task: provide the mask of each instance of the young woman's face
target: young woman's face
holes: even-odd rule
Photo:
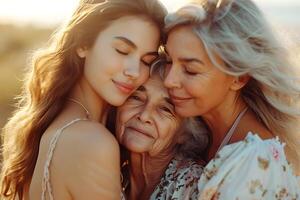
[[[134,16],[126,16],[115,21],[105,29],[100,32],[94,44],[91,48],[78,50],[79,57],[85,57],[84,75],[88,82],[96,93],[109,104],[116,106],[123,104],[127,97],[148,79],[150,63],[157,57],[157,49],[159,44],[160,34],[159,29],[152,23],[140,17]]]
[[[203,115],[222,106],[223,101],[225,101],[227,95],[229,94],[230,88],[234,78],[224,73],[212,64],[200,39],[195,35],[189,26],[176,28],[169,33],[166,48],[171,63],[167,66],[167,71],[165,81],[165,86],[169,89],[169,93],[175,106],[176,112],[182,116],[187,117]],[[221,60],[217,60],[218,63],[223,64]]]
[[[150,78],[147,82],[136,90],[127,100],[124,104],[118,108],[117,117],[117,124],[116,133],[118,141],[127,148],[130,152],[143,153],[145,152],[151,155],[158,155],[167,149],[171,148],[176,142],[175,134],[179,126],[181,119],[175,114],[174,107],[169,97],[167,90],[163,85],[163,82],[158,75]]]

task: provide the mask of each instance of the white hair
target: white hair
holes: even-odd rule
[[[287,145],[293,157],[299,159],[300,138],[298,129],[300,112],[298,105],[300,101],[300,86],[299,78],[295,77],[287,55],[285,51],[276,40],[260,9],[250,0],[223,0],[223,3],[217,7],[216,4],[221,1],[205,0],[199,0],[185,7],[183,7],[174,13],[170,13],[165,19],[167,33],[179,26],[187,26],[192,27],[194,32],[203,43],[210,59],[214,65],[224,72],[234,76],[248,75],[252,78],[241,91],[241,95],[244,100],[265,126],[274,134],[280,137]],[[226,67],[219,65],[216,61],[216,56],[220,57],[226,63]]]

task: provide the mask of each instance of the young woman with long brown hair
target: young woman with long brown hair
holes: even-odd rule
[[[104,126],[110,105],[117,106],[121,105],[132,92],[147,80],[149,73],[149,66],[156,56],[157,48],[160,42],[160,30],[163,25],[165,10],[157,0],[121,0],[91,1],[87,0],[81,2],[67,25],[61,29],[53,39],[50,47],[43,51],[34,59],[32,68],[26,76],[26,81],[16,112],[3,129],[3,159],[1,175],[1,199],[119,199],[121,194],[118,144],[113,136]]]

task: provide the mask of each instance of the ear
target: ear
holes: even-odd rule
[[[241,89],[242,88],[247,84],[250,79],[250,76],[248,75],[243,75],[241,76],[235,77],[232,83],[230,89],[231,87],[231,89],[236,91]]]
[[[87,50],[88,52],[87,48],[79,47],[81,48],[77,48],[76,50],[77,54],[80,58],[85,58],[87,54]]]

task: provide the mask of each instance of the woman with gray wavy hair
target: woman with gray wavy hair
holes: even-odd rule
[[[193,119],[183,119],[176,114],[166,88],[163,85],[163,73],[164,63],[158,61],[152,69],[150,79],[133,93],[126,101],[123,105],[117,108],[116,117],[110,116],[112,120],[116,119],[116,126],[115,131],[117,139],[124,148],[126,148],[121,150],[128,153],[122,157],[123,162],[122,171],[123,176],[122,181],[124,192],[129,199],[151,199],[155,200],[162,199],[184,199],[187,197],[197,198],[198,192],[197,184],[202,171],[202,166],[199,161],[208,141],[207,135]]]
[[[297,180],[300,174],[299,155],[300,140],[298,127],[300,111],[298,105],[300,98],[300,91],[299,78],[293,77],[293,70],[282,47],[278,44],[261,12],[252,0],[197,0],[192,3],[167,16],[165,20],[167,33],[166,50],[169,58],[165,83],[175,107],[175,112],[184,117],[191,117],[200,116],[207,126],[211,139],[209,149],[206,156],[208,164],[205,168],[198,184],[200,195],[198,199],[300,199],[300,190]]]

